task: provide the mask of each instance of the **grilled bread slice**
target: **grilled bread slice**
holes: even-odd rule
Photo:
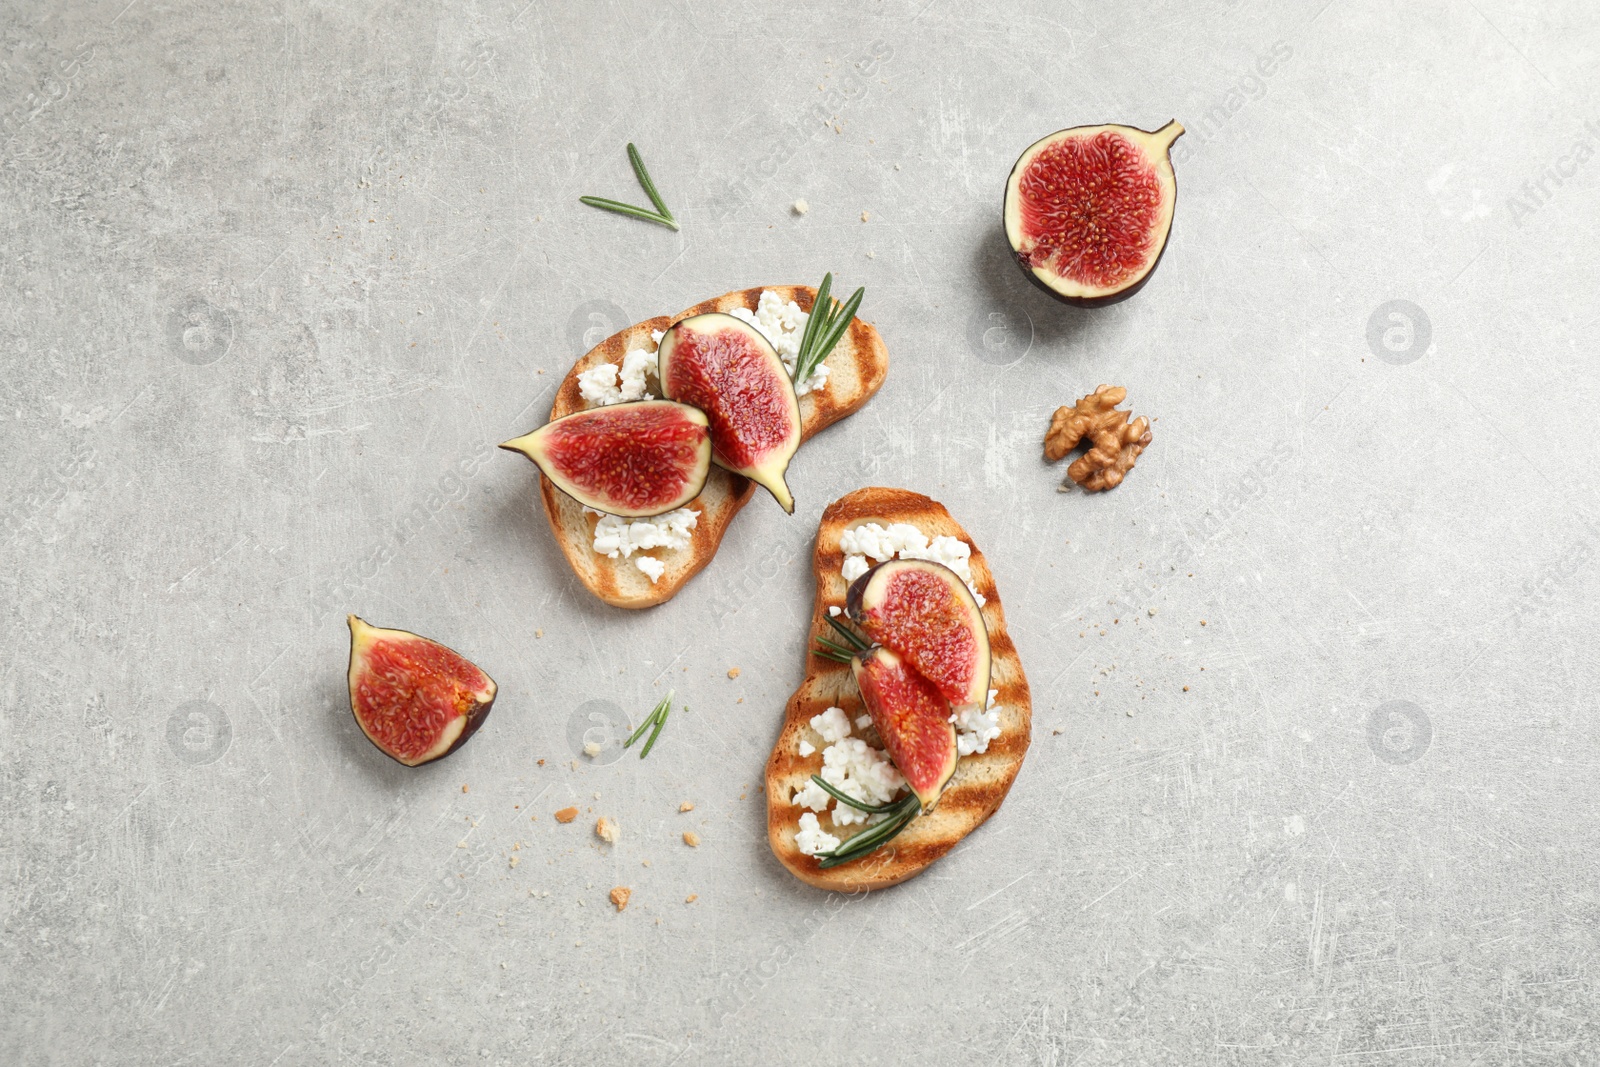
[[[667,601],[712,560],[733,517],[749,502],[757,487],[750,480],[713,465],[703,491],[686,506],[700,513],[689,544],[681,549],[654,548],[643,552],[662,563],[666,569],[654,583],[637,565],[638,551],[630,558],[610,558],[594,551],[594,529],[599,519],[541,475],[541,492],[544,509],[563,554],[584,585],[605,603],[624,608],[647,608]],[[857,317],[826,359],[829,375],[826,387],[799,398],[803,441],[864,406],[883,383],[888,369],[888,352],[877,329]],[[817,291],[806,286],[765,286],[727,293],[669,317],[661,316],[635,324],[608,338],[576,362],[558,389],[550,416],[552,420],[589,407],[580,394],[578,375],[608,361],[620,369],[626,353],[633,349],[655,350],[652,334],[688,316],[743,307],[755,312],[764,289],[810,312]]]
[[[807,676],[787,704],[784,721],[766,769],[769,841],[775,856],[798,878],[816,887],[843,892],[884,888],[913,877],[946,853],[999,809],[1017,775],[1031,739],[1031,696],[1017,651],[1007,631],[1001,602],[985,557],[943,505],[915,492],[888,488],[862,488],[832,503],[821,518],[814,558],[817,593],[807,639]],[[796,846],[797,823],[806,810],[791,799],[823,768],[822,739],[810,728],[810,719],[831,707],[839,707],[853,720],[865,711],[849,666],[815,655],[817,637],[836,637],[827,620],[829,606],[843,608],[848,584],[840,573],[844,558],[839,538],[846,529],[867,523],[911,523],[930,538],[949,534],[972,545],[970,568],[974,586],[987,600],[982,609],[991,648],[991,688],[995,689],[1001,733],[989,742],[986,752],[961,756],[952,781],[930,813],[919,816],[885,846],[856,861],[827,869]],[[829,815],[818,815],[823,828],[843,840],[865,826],[832,827]],[[808,756],[798,754],[802,738],[817,749]],[[876,745],[876,734],[867,731],[867,740]]]

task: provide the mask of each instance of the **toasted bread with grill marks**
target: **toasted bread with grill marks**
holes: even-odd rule
[[[862,488],[832,503],[821,518],[814,557],[817,593],[806,641],[807,676],[786,705],[785,717],[766,769],[769,841],[774,854],[796,877],[818,888],[847,892],[889,887],[920,873],[996,812],[1007,795],[1029,746],[1031,733],[1031,696],[1018,654],[1006,628],[1002,604],[985,556],[943,506],[923,495],[901,489]],[[865,710],[849,666],[815,655],[817,637],[835,636],[827,621],[829,606],[843,607],[848,584],[843,577],[840,537],[845,529],[874,521],[886,526],[897,521],[915,525],[930,538],[951,535],[972,545],[970,568],[975,587],[987,600],[981,610],[988,630],[992,659],[990,688],[995,688],[1001,734],[990,742],[986,752],[961,756],[955,775],[933,810],[918,817],[886,846],[856,861],[826,870],[796,847],[799,818],[806,810],[791,800],[823,766],[822,744],[809,719],[837,705],[853,720]],[[824,829],[845,841],[865,826],[832,827],[828,815],[818,815]],[[803,758],[797,750],[802,737],[817,749]],[[868,740],[877,745],[876,734],[867,733]]]
[[[541,493],[544,509],[563,554],[584,585],[601,600],[618,607],[638,609],[666,602],[712,560],[733,517],[748,503],[758,488],[752,481],[713,465],[703,491],[687,505],[700,513],[689,545],[681,549],[653,549],[643,552],[665,564],[665,571],[655,583],[636,566],[637,557],[611,559],[593,551],[593,532],[598,519],[541,474]],[[825,360],[830,374],[825,388],[799,398],[803,441],[863,407],[887,376],[888,353],[878,330],[858,317]],[[625,354],[633,348],[655,349],[652,335],[689,316],[741,307],[756,310],[761,292],[768,290],[810,313],[817,291],[807,286],[762,286],[734,292],[700,303],[673,316],[659,316],[626,328],[597,345],[571,368],[554,397],[551,420],[589,407],[580,394],[578,375],[606,361],[620,368]],[[805,450],[796,455],[804,464]]]

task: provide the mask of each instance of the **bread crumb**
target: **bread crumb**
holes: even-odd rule
[[[509,858],[509,867],[513,869],[517,867],[520,861],[519,857],[514,855]]]
[[[651,861],[647,859],[642,861],[642,866],[647,867],[651,867]]]
[[[609,894],[609,899],[619,913],[625,910],[631,897],[631,888],[619,886],[612,889]]]
[[[685,844],[691,847],[698,847],[700,843],[700,837],[692,830],[683,831],[683,840]]]
[[[1062,729],[1052,729],[1052,736],[1060,735],[1062,733]]]
[[[685,899],[685,903],[687,904],[695,902],[698,898],[698,894],[689,894]]]
[[[741,670],[737,667],[733,667],[727,670],[727,677],[730,679],[736,679],[740,676]]]
[[[870,250],[866,252],[866,258],[871,259],[875,259],[875,253]]]
[[[616,823],[602,815],[596,823],[595,832],[597,836],[608,843],[613,844],[617,841],[619,834],[619,829]]]
[[[591,758],[597,758],[602,752],[602,747],[599,743],[593,742],[587,742],[584,747],[584,751],[585,755]]]
[[[1147,614],[1151,617],[1155,617],[1157,613],[1157,609],[1153,607],[1147,609]]]
[[[862,211],[860,216],[860,220],[864,223],[868,221],[870,217],[870,213],[866,211]]]
[[[464,794],[469,793],[469,787],[467,784],[463,784],[460,791]]]
[[[542,629],[535,629],[535,638],[542,638],[544,635]]]
[[[680,804],[679,811],[682,812],[688,812],[694,810],[695,804],[691,801],[685,800]]]
[[[537,760],[537,766],[544,766],[546,762],[543,758]]]
[[[1203,627],[1207,625],[1207,621],[1203,619],[1199,621],[1199,625]]]
[[[803,215],[807,213],[809,209],[809,204],[805,199],[801,198],[794,201],[792,207],[792,211],[797,215]]]
[[[1185,684],[1181,689],[1185,692],[1189,692],[1191,687]]]
[[[554,813],[555,819],[560,823],[566,824],[574,821],[579,813],[579,809],[573,805],[559,810]]]

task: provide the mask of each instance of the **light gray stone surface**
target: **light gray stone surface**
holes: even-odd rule
[[[1435,2],[681,4],[25,2],[0,3],[0,434],[6,467],[0,565],[0,1060],[8,1064],[479,1063],[1584,1064],[1596,1055],[1595,562],[1596,66],[1600,21],[1585,3]],[[824,504],[863,483],[905,486],[944,500],[990,556],[1036,699],[1034,748],[1001,814],[914,883],[863,899],[832,899],[794,882],[767,852],[760,776],[786,697],[800,679],[811,537]],[[827,269],[865,300],[893,355],[889,380],[869,409],[810,444],[794,465],[795,517],[757,498],[707,571],[666,607],[635,615],[602,607],[569,574],[538,512],[532,467],[490,446],[543,420],[560,373],[606,331],[737,287],[818,281]],[[1052,305],[1007,264],[998,222],[1004,176],[1024,145],[1061,126],[1111,120],[1150,127],[1184,120],[1174,238],[1152,284],[1125,305],[1088,314]],[[361,739],[345,704],[346,610],[457,645],[498,678],[502,697],[479,737],[442,765],[404,771]],[[1050,411],[1104,381],[1125,385],[1156,440],[1124,487],[1105,495],[1060,494],[1038,447]],[[592,710],[637,721],[667,685],[687,701],[648,761],[578,756]],[[579,206],[580,193],[639,199],[622,147],[635,140],[684,226],[680,234]],[[601,813],[623,827],[615,848],[591,833]],[[621,916],[605,900],[619,883],[634,890]]]

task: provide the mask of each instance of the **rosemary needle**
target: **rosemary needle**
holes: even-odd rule
[[[648,730],[652,731],[640,754],[641,759],[648,755],[661,731],[670,712],[670,705],[675,691],[670,691],[655,707],[623,745],[624,749],[631,747]]]
[[[580,196],[580,202],[590,206],[656,223],[678,232],[679,225],[659,194],[635,146],[630,142],[627,146],[628,156],[637,179],[657,211],[655,211],[614,200],[592,196]]]
[[[797,353],[793,378],[797,383],[806,381],[842,338],[854,318],[864,296],[864,288],[858,288],[842,307],[831,297],[832,275],[828,272],[819,287]]]

